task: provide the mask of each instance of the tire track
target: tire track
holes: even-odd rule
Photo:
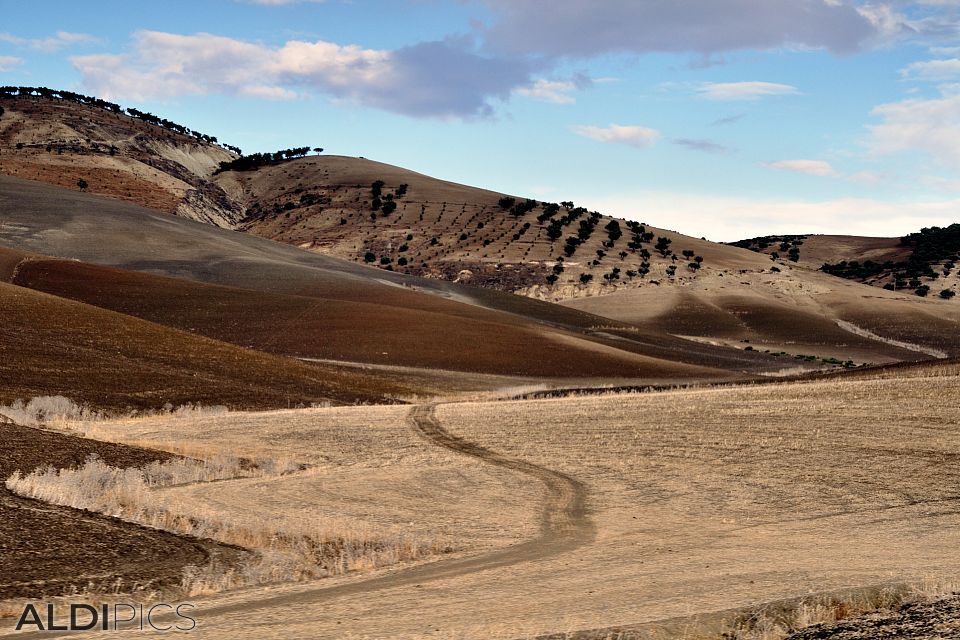
[[[428,442],[459,454],[479,459],[489,464],[524,474],[545,485],[546,495],[541,507],[539,536],[523,543],[481,555],[446,561],[442,560],[381,576],[336,586],[314,588],[309,590],[251,601],[203,608],[203,623],[208,626],[217,616],[241,612],[245,613],[266,608],[295,605],[313,605],[338,598],[443,579],[530,562],[535,562],[573,551],[595,539],[595,527],[588,510],[588,491],[581,482],[565,474],[519,459],[500,454],[451,434],[441,426],[436,416],[436,404],[415,406],[409,415],[410,426]]]

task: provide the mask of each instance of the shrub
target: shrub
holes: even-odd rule
[[[928,295],[930,288],[928,285],[921,285],[916,288],[915,292],[918,296],[922,297],[926,297]]]
[[[33,398],[26,403],[22,400],[17,400],[8,406],[0,405],[0,416],[5,416],[19,424],[29,426],[60,420],[87,420],[96,418],[98,414],[77,404],[64,396],[41,396]]]
[[[393,212],[397,209],[397,205],[395,201],[391,199],[382,204],[382,215],[384,216],[388,215]]]
[[[83,191],[84,191],[89,187],[88,182],[81,178],[77,182],[77,186]]]
[[[364,256],[364,261],[370,263],[370,262],[374,262],[376,259],[376,255],[372,252],[366,252]]]
[[[593,275],[584,273],[585,274],[581,274],[579,278],[580,282],[584,284],[588,283],[593,280]]]
[[[506,210],[512,208],[516,202],[515,198],[507,196],[503,196],[498,200],[498,204],[502,210]]]
[[[939,294],[941,298],[945,299],[949,299],[953,298],[956,294],[953,290],[949,289],[943,289]]]

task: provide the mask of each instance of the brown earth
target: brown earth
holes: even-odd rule
[[[208,541],[189,539],[95,514],[19,497],[5,488],[0,488],[0,599],[33,598],[69,593],[74,590],[97,592],[104,591],[128,593],[178,586],[185,566],[203,564],[215,559],[228,562],[237,552]],[[80,465],[92,454],[114,467],[134,467],[173,457],[166,453],[101,442],[6,423],[0,425],[0,478],[5,479],[16,471],[27,473],[42,467],[68,468]]]
[[[787,640],[874,640],[882,638],[898,638],[906,640],[949,639],[960,638],[960,595],[953,595],[944,599],[928,602],[905,604],[893,611],[881,612],[857,617],[830,624],[816,625],[788,636]]]
[[[113,113],[97,107],[38,97],[1,97],[0,105],[6,110],[0,120],[0,174],[41,181],[79,191],[78,180],[85,180],[88,191],[170,213],[223,226],[231,226],[242,214],[220,189],[208,179],[221,161],[237,157],[225,149],[122,114]]]
[[[34,258],[22,262],[12,283],[235,344],[288,356],[525,376],[643,378],[653,380],[724,379],[722,372],[687,366],[611,347],[584,336],[531,323],[519,317],[477,307],[469,307],[470,316],[463,315],[462,305],[435,296],[405,291],[417,304],[403,307],[386,304],[329,299],[320,297],[282,295],[192,282],[68,261]]]
[[[101,409],[158,408],[168,402],[177,405],[193,402],[228,405],[237,408],[277,407],[315,402],[383,401],[387,395],[410,393],[410,389],[399,383],[367,379],[360,373],[272,356],[16,286],[0,282],[0,402],[43,395],[63,395]]]

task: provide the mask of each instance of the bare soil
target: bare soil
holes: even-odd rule
[[[878,640],[882,638],[895,638],[907,640],[950,639],[960,638],[960,595],[953,596],[932,602],[905,604],[893,611],[866,615],[830,624],[816,625],[791,635],[787,640]]]
[[[208,541],[189,539],[87,512],[51,505],[17,496],[0,486],[0,599],[36,598],[80,591],[129,593],[178,586],[184,566],[204,564],[212,560],[229,561],[236,557],[236,551]],[[91,455],[96,455],[112,466],[132,467],[170,458],[170,454],[84,439],[41,430],[5,423],[0,425],[0,477],[7,478],[15,471],[26,473],[41,467],[67,468],[80,465]]]

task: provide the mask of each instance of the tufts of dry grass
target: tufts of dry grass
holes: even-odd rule
[[[327,526],[315,521],[278,522],[251,514],[242,523],[234,521],[213,509],[189,510],[155,500],[157,489],[188,484],[309,472],[298,464],[265,460],[250,461],[221,455],[200,461],[182,458],[126,469],[111,467],[95,457],[89,458],[84,466],[76,469],[42,469],[26,475],[15,472],[6,482],[6,487],[16,494],[55,504],[93,511],[150,527],[246,548],[255,552],[238,566],[211,565],[188,568],[183,577],[182,592],[190,597],[245,586],[314,579],[384,566],[450,551],[450,547],[436,540],[425,540],[403,535],[380,537],[368,531],[339,527],[336,521]]]
[[[0,405],[0,416],[5,417],[16,423],[27,426],[34,426],[47,423],[75,421],[90,421],[99,418],[99,414],[85,407],[80,406],[72,400],[63,396],[40,396],[32,398],[28,401],[16,400],[9,405]]]

